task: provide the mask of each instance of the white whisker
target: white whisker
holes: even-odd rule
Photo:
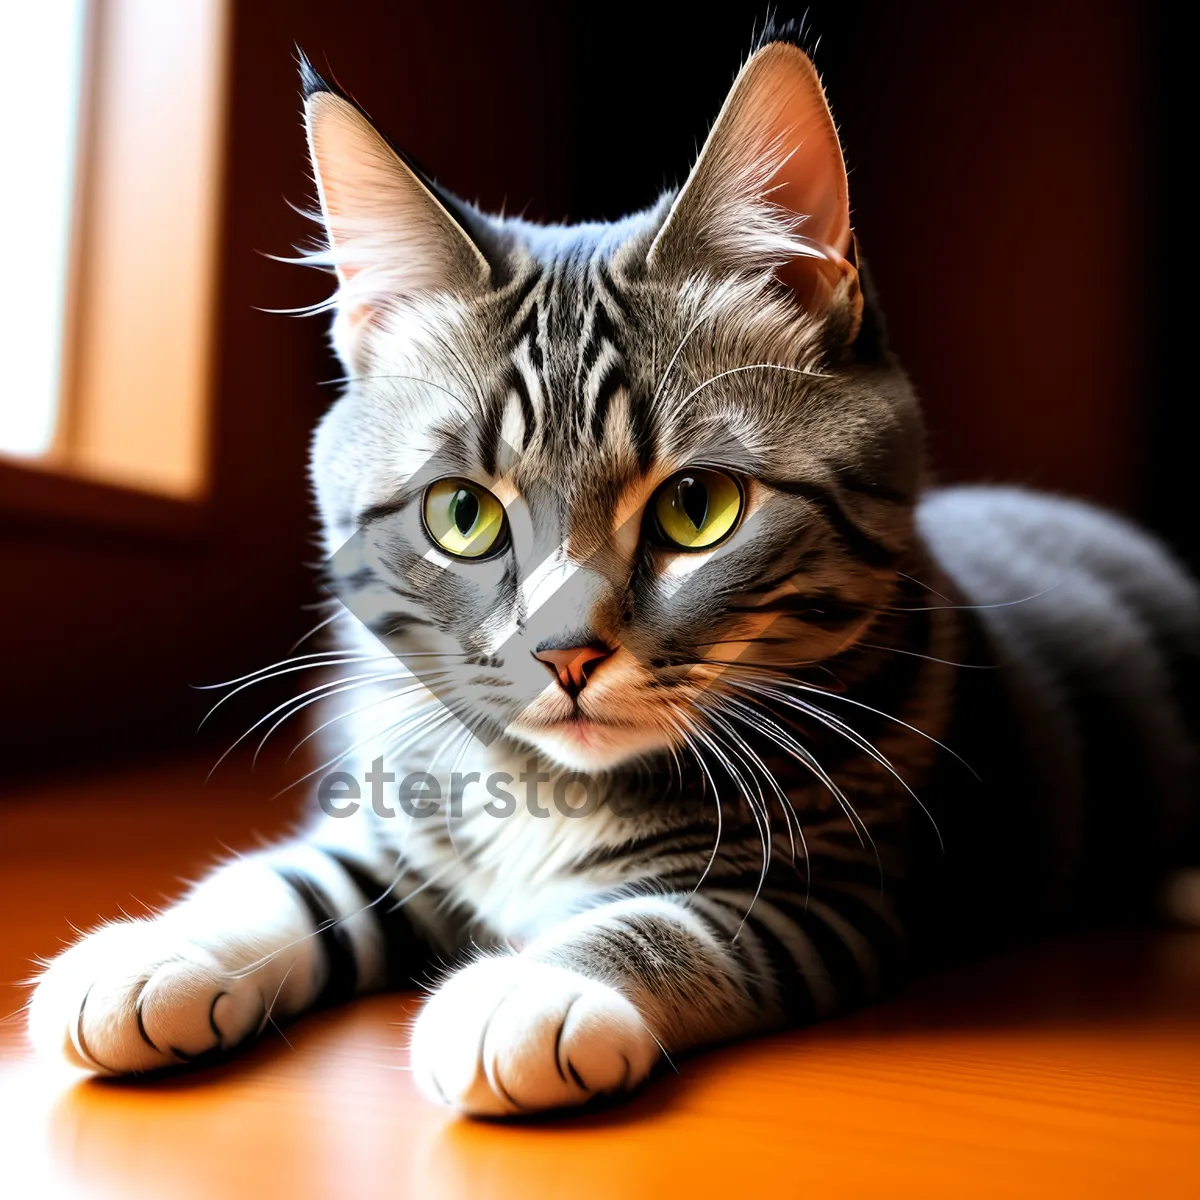
[[[233,742],[220,757],[209,772],[206,778],[210,779],[215,772],[230,754],[256,730],[281,711],[310,696],[326,693],[332,693],[340,684],[359,683],[364,686],[372,682],[382,682],[410,677],[408,671],[402,675],[373,672],[362,675],[330,681],[319,685],[285,701],[260,718]]]

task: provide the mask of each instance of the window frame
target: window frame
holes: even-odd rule
[[[194,537],[205,528],[212,475],[212,445],[225,169],[229,146],[228,97],[233,19],[233,0],[174,0],[166,7],[153,0],[89,0],[86,6],[71,220],[69,225],[58,407],[52,441],[42,456],[0,455],[0,520]],[[169,117],[150,115],[134,131],[113,125],[131,105],[131,88],[148,83],[145,103],[190,115],[202,135],[170,142],[172,173],[160,168],[149,204],[163,219],[155,230],[157,259],[175,250],[193,267],[163,310],[155,310],[156,331],[176,347],[174,393],[189,407],[175,420],[175,444],[139,450],[150,467],[157,451],[190,456],[191,479],[138,478],[136,471],[115,469],[86,444],[85,426],[113,446],[130,420],[128,398],[119,392],[122,378],[138,380],[136,286],[119,287],[101,292],[96,268],[127,248],[135,231],[113,198],[138,183],[138,163],[155,158],[169,134]],[[193,36],[183,46],[191,61],[147,65],[133,82],[121,68],[140,63],[138,39],[162,37],[164,24],[173,21]],[[140,155],[115,157],[111,148],[141,138]],[[168,219],[179,206],[187,219],[174,226]],[[107,212],[97,202],[100,190],[107,191]],[[194,180],[203,179],[203,195],[197,195]]]

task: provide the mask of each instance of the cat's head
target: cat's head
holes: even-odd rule
[[[306,69],[305,115],[328,244],[321,260],[338,272],[333,338],[350,382],[316,433],[312,470],[337,586],[348,606],[484,738],[503,736],[535,746],[571,768],[595,770],[703,738],[714,722],[746,719],[731,707],[745,681],[790,664],[820,662],[850,646],[885,600],[908,542],[921,459],[919,417],[907,381],[882,348],[876,319],[864,304],[840,144],[813,65],[797,47],[777,41],[758,50],[743,67],[686,183],[649,210],[611,224],[547,227],[484,215],[443,192],[383,139],[354,104]]]

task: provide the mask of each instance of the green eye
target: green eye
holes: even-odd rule
[[[506,528],[504,506],[490,491],[469,481],[460,479],[445,479],[431,484],[425,492],[423,507],[425,528],[432,541],[441,549],[456,557],[473,559],[483,557],[499,545]]]
[[[660,486],[651,501],[651,509],[659,531],[664,541],[673,548],[690,551],[697,551],[710,548],[728,536],[737,525],[744,503],[742,488],[732,477],[721,472],[705,468],[690,468],[673,476]]]

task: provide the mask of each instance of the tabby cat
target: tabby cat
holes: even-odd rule
[[[275,669],[335,671],[301,699],[328,699],[320,814],[303,839],[233,860],[157,917],[106,924],[47,964],[30,1007],[35,1044],[93,1072],[143,1072],[234,1049],[275,1021],[370,990],[437,978],[411,1032],[415,1082],[431,1099],[470,1113],[503,1115],[562,1107],[637,1087],[665,1056],[830,1015],[880,996],[908,971],[1063,919],[1139,912],[1193,827],[1196,744],[1186,692],[1200,653],[1198,590],[1156,543],[1119,520],[1078,503],[1005,488],[926,489],[918,401],[887,346],[854,237],[840,143],[814,67],[793,43],[771,39],[745,63],[685,185],[649,210],[612,224],[549,227],[487,216],[447,194],[381,137],[354,103],[302,64],[306,125],[327,241],[315,261],[337,272],[332,336],[349,384],[316,433],[311,464],[338,605],[326,626],[332,643]]]

